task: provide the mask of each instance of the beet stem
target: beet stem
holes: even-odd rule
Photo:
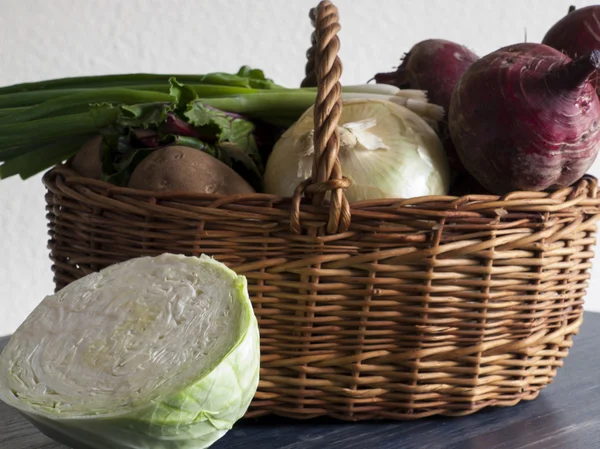
[[[375,79],[376,83],[394,85],[396,81],[397,73],[395,72],[389,72],[385,73],[377,73],[374,77],[373,79]]]
[[[573,60],[563,65],[553,69],[545,76],[549,87],[559,90],[571,90],[581,85],[588,80],[589,77],[600,68],[600,50],[593,50],[592,52]]]
[[[576,10],[576,6],[575,5],[571,5],[568,10],[568,14],[571,13]]]

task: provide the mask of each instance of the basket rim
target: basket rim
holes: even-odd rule
[[[447,210],[484,209],[512,209],[529,205],[527,211],[552,212],[556,212],[576,206],[599,209],[590,213],[600,213],[600,196],[598,196],[598,180],[594,175],[586,174],[571,186],[541,191],[515,191],[502,195],[469,194],[462,196],[445,195],[425,196],[409,198],[390,198],[350,202],[351,210],[357,210],[378,207],[394,206],[395,208],[408,207],[431,204],[448,204]],[[294,197],[285,197],[264,193],[228,195],[179,191],[160,192],[143,190],[117,186],[105,181],[82,176],[67,164],[58,164],[43,175],[42,182],[48,188],[53,179],[60,176],[69,184],[80,185],[103,190],[110,196],[125,196],[142,199],[171,200],[179,199],[196,200],[213,200],[219,204],[256,201],[269,202],[273,204],[292,203]],[[328,209],[328,204],[319,205],[310,205],[303,198],[303,206],[320,209],[324,207]]]

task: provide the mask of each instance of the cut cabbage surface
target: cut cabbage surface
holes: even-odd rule
[[[57,293],[46,297],[16,331],[0,357],[0,399],[22,412],[45,433],[74,447],[97,449],[192,449],[208,447],[225,433],[246,411],[256,391],[258,381],[260,352],[258,327],[247,292],[246,279],[206,255],[199,258],[165,254],[160,256],[139,258],[111,266],[73,282]]]

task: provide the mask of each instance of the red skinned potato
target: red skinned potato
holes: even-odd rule
[[[581,178],[594,162],[600,146],[600,102],[590,79],[595,76],[600,65],[600,51],[595,51],[575,60],[550,47],[541,44],[523,43],[502,48],[480,59],[467,70],[459,82],[452,98],[449,114],[449,130],[461,161],[472,176],[486,189],[495,194],[503,194],[516,190],[541,191],[553,186],[567,186]]]
[[[238,174],[232,169],[217,159],[199,150],[184,146],[169,146],[153,152],[137,165],[130,178],[128,186],[136,189],[160,192],[187,192],[228,195],[255,193],[254,189]]]

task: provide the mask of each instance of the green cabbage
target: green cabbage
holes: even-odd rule
[[[37,427],[48,436],[73,447],[91,449],[205,449],[224,435],[245,413],[257,389],[259,370],[259,331],[247,292],[246,279],[213,259],[164,254],[160,256],[134,259],[107,268],[78,280],[53,295],[46,297],[16,331],[0,357],[0,399],[21,412]]]

